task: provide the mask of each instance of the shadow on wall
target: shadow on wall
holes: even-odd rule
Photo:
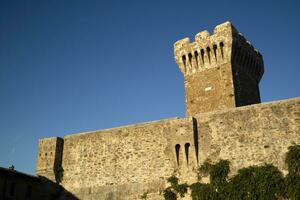
[[[0,167],[0,200],[42,200],[78,200],[78,198],[69,192],[58,184],[44,177],[40,176],[35,176],[18,171],[13,168],[6,168]]]
[[[45,177],[41,177],[41,175],[39,178],[41,181],[43,185],[44,191],[46,195],[45,197],[42,197],[42,199],[49,200],[79,200],[79,198],[78,198],[70,192],[65,189],[65,188],[50,180]]]

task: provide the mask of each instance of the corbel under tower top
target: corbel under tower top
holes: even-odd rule
[[[253,104],[260,103],[260,97],[258,84],[261,79],[264,72],[264,68],[262,55],[252,46],[250,42],[245,39],[242,34],[237,31],[230,22],[226,22],[215,27],[213,34],[212,36],[206,30],[196,34],[194,42],[190,42],[189,38],[185,38],[177,41],[174,45],[174,52],[175,60],[184,76],[185,82],[186,115],[191,116],[200,113]]]

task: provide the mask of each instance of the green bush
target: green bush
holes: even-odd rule
[[[205,184],[197,182],[198,183],[195,183],[190,186],[191,192],[191,196],[193,200],[217,200],[219,199],[219,195],[218,194],[213,187],[209,184]]]
[[[287,152],[285,162],[288,166],[288,168],[289,174],[294,175],[300,176],[300,145],[298,145],[294,144],[294,145],[289,147],[288,149],[289,151]]]
[[[198,180],[200,181],[202,177],[208,176],[211,168],[212,166],[211,162],[208,160],[204,162],[198,169]]]
[[[270,164],[266,164],[262,166],[252,166],[238,170],[238,173],[230,179],[228,179],[228,173],[230,172],[229,161],[225,160],[220,160],[217,164],[212,164],[207,161],[198,169],[198,175],[200,179],[204,176],[210,175],[210,183],[208,184],[197,182],[189,186],[186,184],[178,184],[178,177],[173,176],[168,179],[168,182],[171,183],[171,187],[166,188],[164,191],[164,196],[166,200],[176,200],[178,193],[182,198],[187,192],[188,186],[191,190],[191,196],[193,200],[252,200],[266,200],[283,199],[300,200],[300,145],[294,144],[288,148],[289,151],[287,152],[285,162],[287,164],[289,173],[285,178],[278,168]]]
[[[172,185],[165,190],[164,190],[163,194],[166,200],[170,200],[177,199],[177,194],[181,195],[180,196],[180,197],[184,197],[187,192],[188,186],[186,183],[182,184],[178,184],[178,178],[174,176],[172,176],[167,179],[167,181]]]
[[[176,176],[172,176],[167,179],[167,180],[171,185],[171,187],[174,187],[178,185],[178,178]]]
[[[218,191],[222,190],[222,188],[224,188],[227,183],[227,179],[229,171],[230,171],[229,162],[228,160],[220,160],[219,162],[214,165],[212,165],[209,173],[210,177],[210,183],[213,187],[214,188]]]
[[[226,189],[226,195],[227,199],[250,199],[267,200],[271,200],[285,197],[285,188],[284,179],[282,173],[275,167],[271,165],[266,165],[262,166],[253,166],[246,168],[240,169],[236,175],[230,180]]]
[[[293,144],[295,145],[291,146],[288,148],[289,150],[286,155],[285,163],[288,165],[288,169],[289,173],[286,177],[285,180],[286,189],[288,196],[291,200],[296,200],[300,199],[300,145]]]
[[[166,200],[177,200],[177,195],[172,191],[170,187],[169,187],[163,191],[163,195],[165,199]]]

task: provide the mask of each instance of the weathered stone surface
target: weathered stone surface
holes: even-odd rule
[[[263,74],[263,66],[262,57],[228,21],[216,27],[212,36],[206,30],[196,35],[195,42],[191,43],[186,38],[175,43],[175,59],[185,77],[186,100],[187,118],[175,118],[109,129],[79,134],[68,135],[63,138],[55,138],[41,139],[39,143],[39,153],[37,163],[37,174],[54,181],[55,173],[61,165],[64,170],[63,180],[60,185],[80,199],[90,200],[95,199],[99,200],[139,199],[147,194],[147,199],[162,199],[161,191],[167,186],[166,179],[172,175],[176,175],[183,182],[192,183],[197,180],[197,168],[207,159],[214,161],[221,159],[227,159],[231,161],[231,174],[235,173],[239,168],[251,165],[259,165],[265,163],[273,163],[285,173],[284,156],[292,142],[300,143],[300,98],[261,104],[253,104],[260,102],[258,83]],[[236,108],[235,106],[250,105]],[[188,195],[184,199],[191,199]],[[203,48],[204,54],[200,56]]]
[[[191,43],[188,37],[174,43],[174,50],[175,60],[184,76],[185,80],[186,116],[192,116],[198,113],[206,112],[239,106],[249,105],[256,103],[260,103],[260,98],[258,85],[264,71],[262,56],[233,26],[229,21],[215,27],[213,36],[207,31],[202,31],[195,36],[195,41]]]
[[[81,199],[137,199],[145,193],[149,194],[148,199],[158,199],[163,198],[159,194],[166,185],[166,178],[174,174],[183,182],[192,183],[197,180],[197,167],[207,159],[214,161],[221,159],[227,159],[231,161],[232,173],[235,173],[238,168],[266,163],[272,163],[285,172],[284,155],[288,148],[293,142],[300,143],[300,98],[249,106],[199,114],[193,117],[181,119],[176,118],[92,132],[65,136],[64,141],[62,165],[64,170],[64,176],[62,184],[66,190],[71,192]],[[177,162],[176,145],[180,145],[178,157],[179,163]],[[42,145],[47,146],[47,140],[52,147],[51,140],[45,139]],[[188,143],[190,148],[185,148]],[[49,148],[45,147],[39,151]]]
[[[214,112],[195,115],[199,129],[199,158],[201,163],[207,159],[214,161],[221,159],[227,159],[231,161],[231,168],[233,174],[238,168],[254,165],[260,165],[266,163],[271,163],[277,166],[284,172],[286,172],[286,167],[284,163],[284,156],[290,146],[294,143],[300,144],[300,98],[293,99],[254,105]]]
[[[50,137],[52,138],[40,139],[39,142],[39,149],[37,163],[36,169],[36,173],[41,176],[47,177],[50,181],[56,182],[55,171],[57,169],[61,166],[62,160],[63,144],[63,140],[62,138],[54,137]]]

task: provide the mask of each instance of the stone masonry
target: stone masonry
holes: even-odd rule
[[[214,34],[210,36],[209,31],[202,31],[195,36],[195,41],[190,43],[189,38],[185,38],[176,42],[174,45],[175,60],[184,76],[185,80],[186,102],[186,112],[187,116],[192,116],[198,113],[206,112],[239,106],[249,105],[256,103],[260,103],[260,98],[258,84],[264,72],[263,60],[261,54],[233,27],[231,23],[227,22],[215,27]]]
[[[177,41],[174,45],[175,60],[184,76],[185,80],[186,104],[186,117],[168,119],[90,132],[68,135],[62,138],[55,137],[40,140],[36,171],[39,175],[55,181],[58,169],[63,169],[63,178],[60,185],[79,199],[90,200],[122,200],[141,199],[142,195],[147,194],[147,199],[163,199],[161,192],[167,186],[166,179],[174,174],[183,182],[192,183],[197,181],[197,168],[207,159],[214,161],[221,159],[227,159],[231,161],[231,173],[234,174],[239,168],[251,165],[260,165],[266,163],[272,163],[285,173],[287,169],[284,163],[284,156],[291,144],[296,143],[300,144],[300,98],[286,100],[260,104],[260,98],[258,84],[264,72],[262,56],[228,21],[214,28],[214,34],[210,36],[208,32],[204,31],[197,34],[194,42],[190,43],[188,38]],[[60,199],[69,199],[63,195]],[[191,199],[188,195],[185,199]]]

